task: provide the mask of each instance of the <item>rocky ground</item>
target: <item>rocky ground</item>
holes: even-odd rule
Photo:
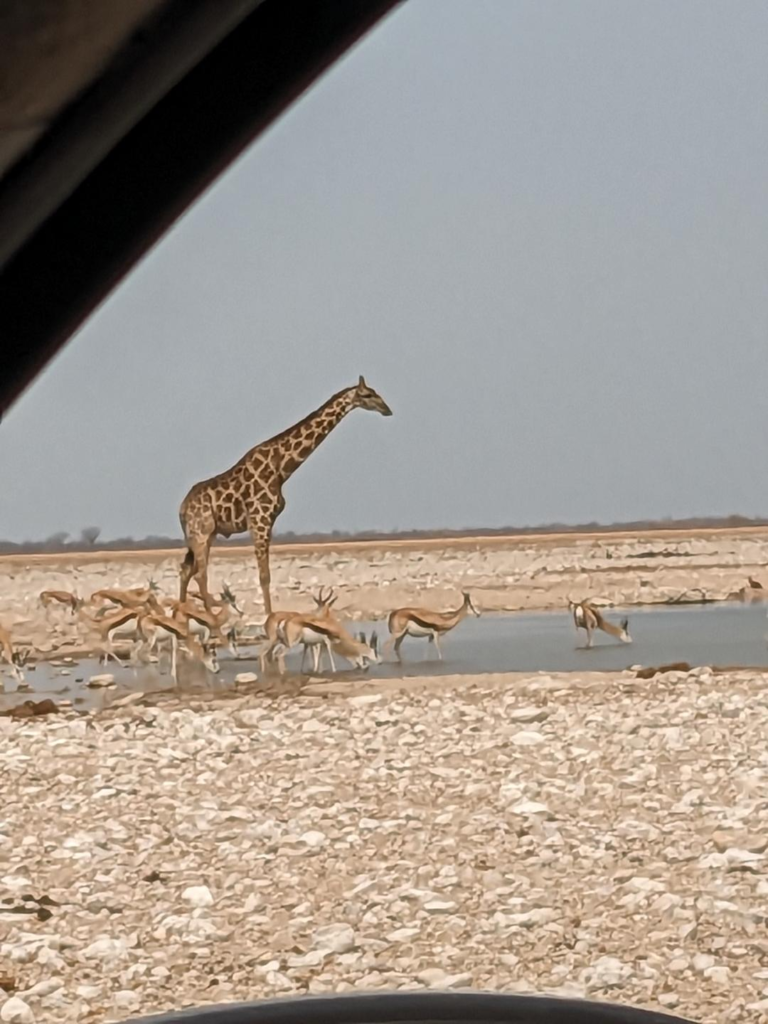
[[[718,677],[701,670],[640,681],[629,677],[467,677],[352,688],[336,684],[288,699],[254,694],[216,702],[124,707],[99,714],[0,722],[3,805],[0,815],[0,1021],[111,1021],[185,1005],[298,993],[415,986],[571,993],[671,1010],[700,1022],[758,1021],[768,1017],[768,809],[766,783],[767,677],[745,672]]]
[[[383,618],[394,608],[419,601],[440,610],[458,606],[461,589],[469,589],[482,610],[529,610],[567,607],[569,596],[617,605],[635,605],[738,598],[751,573],[768,586],[768,531],[713,531],[690,537],[660,532],[637,537],[611,535],[447,541],[417,544],[373,544],[275,548],[272,560],[273,594],[276,607],[313,608],[309,595],[320,586],[334,586],[338,592],[337,611],[353,618]],[[152,577],[166,596],[177,595],[180,551],[154,553],[0,558],[0,621],[21,639],[48,654],[71,641],[82,645],[84,629],[69,617],[41,609],[38,597],[42,589],[66,589],[86,598],[98,588],[142,586]],[[252,621],[263,621],[263,609],[255,564],[250,549],[214,549],[210,575],[212,589],[218,592],[227,580]],[[760,593],[747,588],[741,596],[752,599]]]

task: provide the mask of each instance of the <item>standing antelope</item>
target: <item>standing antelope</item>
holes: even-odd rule
[[[45,590],[40,593],[39,598],[42,605],[47,609],[54,605],[58,605],[68,607],[73,616],[83,606],[84,602],[75,594],[68,591],[50,590]]]
[[[306,613],[289,611],[276,611],[269,614],[263,625],[268,644],[260,658],[263,666],[267,658],[271,660],[277,646],[286,645],[285,626],[289,621],[306,617]],[[315,653],[319,645],[324,645],[331,655],[324,635],[311,630],[304,630],[301,642],[303,646],[302,659],[300,671],[303,671],[307,650],[312,647],[314,671],[318,671],[319,659]],[[333,588],[329,588],[328,593],[324,595],[324,588],[321,587],[317,596],[312,596],[318,612],[312,618],[325,620],[330,618],[330,610],[337,599],[334,595]]]
[[[463,591],[463,603],[456,611],[436,612],[425,608],[411,607],[394,610],[389,616],[388,625],[391,636],[384,648],[384,652],[393,647],[399,661],[401,661],[400,648],[406,636],[417,638],[428,638],[429,643],[433,643],[437,651],[438,658],[442,660],[442,655],[439,644],[439,638],[453,629],[470,613],[479,618],[480,613],[473,604],[469,593]]]
[[[159,614],[163,614],[163,609],[157,597],[158,587],[154,580],[150,579],[147,587],[137,587],[125,590],[107,588],[96,591],[91,595],[90,602],[94,603],[100,601],[128,609],[141,609],[145,607]]]
[[[596,608],[587,600],[577,603],[569,599],[569,608],[572,612],[576,629],[584,629],[587,635],[586,649],[592,647],[592,637],[593,631],[599,629],[625,643],[632,643],[631,637],[628,632],[628,618],[622,619],[618,627],[605,619],[597,608]]]
[[[23,651],[14,649],[10,632],[5,628],[0,625],[0,658],[7,663],[13,676],[20,684],[24,682],[24,676],[22,669],[27,660],[28,652],[28,648]],[[0,681],[0,689],[3,685]]]

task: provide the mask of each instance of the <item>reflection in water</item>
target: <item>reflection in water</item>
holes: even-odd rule
[[[617,671],[635,664],[652,665],[683,661],[693,665],[768,666],[765,610],[759,606],[711,606],[635,609],[609,609],[606,614],[615,621],[628,615],[633,643],[627,646],[599,633],[591,650],[583,650],[583,633],[577,638],[571,615],[565,612],[502,614],[467,620],[442,641],[444,660],[438,661],[433,648],[424,641],[411,639],[403,642],[403,665],[390,661],[371,668],[368,674],[372,678],[515,671]],[[255,650],[248,657],[235,660],[222,658],[220,674],[212,676],[198,662],[186,661],[180,664],[178,684],[154,665],[139,669],[111,667],[117,686],[107,691],[85,687],[89,676],[104,671],[92,660],[68,668],[69,675],[61,675],[61,669],[42,662],[27,674],[32,693],[15,694],[15,684],[8,679],[1,705],[9,708],[29,696],[41,695],[72,700],[79,708],[107,706],[115,697],[132,691],[198,693],[230,689],[238,672],[258,672]],[[354,623],[354,631],[375,629],[386,639],[385,623]],[[300,654],[293,653],[287,657],[288,672],[298,672]]]

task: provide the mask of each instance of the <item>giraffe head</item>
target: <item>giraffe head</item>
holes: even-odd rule
[[[384,416],[388,416],[392,415],[392,411],[387,404],[375,390],[367,385],[362,375],[361,375],[357,386],[353,388],[353,407],[358,407],[369,410],[378,412]]]

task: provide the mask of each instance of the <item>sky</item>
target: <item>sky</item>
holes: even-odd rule
[[[394,410],[391,419],[357,409],[290,480],[278,531],[494,526],[711,514],[768,514],[765,432],[768,365],[768,117],[767,6],[763,0],[578,0],[409,0],[341,60],[213,185],[96,312],[0,425],[0,537],[21,541],[98,524],[104,537],[179,534],[178,506],[191,484],[231,466],[247,449],[292,424],[363,374]]]

